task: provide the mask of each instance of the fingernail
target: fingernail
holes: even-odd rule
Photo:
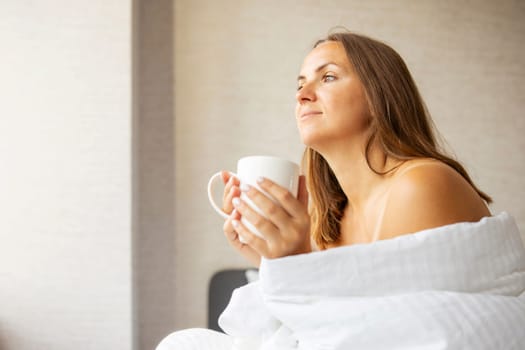
[[[259,177],[256,179],[257,183],[261,184],[259,183],[262,183],[264,181],[264,177]]]
[[[232,223],[233,227],[237,228],[239,225],[239,221],[237,220],[232,220]]]
[[[250,190],[251,186],[245,183],[242,183],[240,187],[241,191],[246,192]]]
[[[235,198],[233,198],[232,202],[235,207],[238,207],[239,206],[241,202],[239,198],[237,197]]]

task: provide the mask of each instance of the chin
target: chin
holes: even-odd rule
[[[308,147],[314,148],[315,145],[318,141],[318,137],[315,137],[315,135],[313,135],[305,133],[301,133],[300,137],[303,144]]]

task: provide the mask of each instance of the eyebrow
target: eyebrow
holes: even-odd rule
[[[330,65],[334,65],[338,67],[340,66],[334,62],[328,62],[319,66],[315,69],[315,73],[319,72],[320,71]],[[306,78],[305,76],[301,75],[300,74],[297,78],[297,81],[305,80]]]

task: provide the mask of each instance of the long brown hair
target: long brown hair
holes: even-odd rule
[[[385,174],[394,169],[381,173],[372,167],[369,157],[369,152],[372,142],[377,143],[387,157],[403,161],[418,158],[431,158],[444,162],[461,174],[465,179],[487,203],[491,203],[492,199],[476,187],[464,167],[457,161],[446,155],[436,140],[435,129],[430,115],[421,97],[414,81],[404,61],[396,51],[382,42],[350,32],[339,32],[328,35],[325,39],[317,41],[313,48],[326,41],[334,41],[342,44],[348,58],[363,86],[368,102],[371,117],[370,126],[371,135],[368,140],[365,155],[369,168],[379,174]],[[310,211],[312,223],[312,237],[320,248],[324,248],[329,243],[336,242],[340,235],[340,223],[347,203],[347,199],[330,167],[321,154],[307,146],[303,158],[303,166],[306,173],[307,185],[310,196]]]

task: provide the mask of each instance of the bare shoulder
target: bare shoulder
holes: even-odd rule
[[[457,171],[446,164],[433,160],[413,160],[402,166],[393,176],[390,190],[386,199],[386,206],[379,232],[379,239],[391,238],[396,236],[445,225],[461,222],[475,222],[491,214],[483,200],[469,183]]]

